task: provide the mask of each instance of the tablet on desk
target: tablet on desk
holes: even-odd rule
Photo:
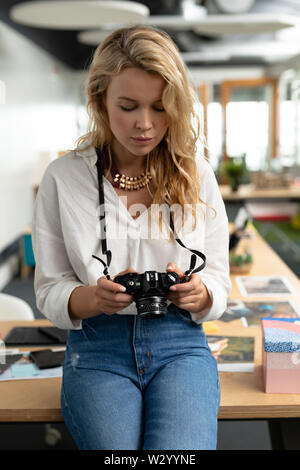
[[[67,340],[68,331],[64,330],[54,327],[15,327],[11,329],[5,337],[4,340],[5,345],[25,346],[30,345],[65,345]]]

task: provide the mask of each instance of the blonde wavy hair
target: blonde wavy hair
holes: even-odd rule
[[[199,102],[197,93],[191,85],[185,65],[175,44],[167,33],[152,27],[139,25],[117,30],[108,35],[95,51],[89,71],[87,86],[87,109],[89,116],[88,132],[77,140],[77,146],[87,143],[86,149],[92,146],[102,149],[113,140],[105,104],[106,91],[111,78],[126,68],[135,67],[151,73],[159,74],[166,82],[162,98],[162,103],[168,118],[169,125],[164,137],[158,146],[152,150],[148,157],[149,170],[156,190],[153,196],[153,204],[167,203],[171,206],[177,204],[183,209],[187,203],[192,209],[192,214],[196,222],[197,212],[195,208],[199,201],[200,180],[196,163],[196,142],[201,139],[199,118],[195,111],[195,104]]]

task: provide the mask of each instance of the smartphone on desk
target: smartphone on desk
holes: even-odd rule
[[[55,351],[54,351],[50,349],[47,349],[43,350],[33,351],[30,353],[30,357],[39,369],[46,369],[50,368],[59,367],[63,365],[65,354],[65,350]]]

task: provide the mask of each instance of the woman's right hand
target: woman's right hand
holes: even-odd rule
[[[97,281],[95,293],[95,301],[96,303],[95,308],[101,313],[112,315],[124,309],[130,305],[134,300],[133,296],[128,294],[124,293],[124,286],[113,282],[113,280],[107,280],[105,276],[101,276]],[[130,272],[137,272],[133,268],[129,268],[128,270],[121,272],[112,278],[113,279],[118,275],[123,275]]]

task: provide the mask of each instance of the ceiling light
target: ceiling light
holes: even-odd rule
[[[299,25],[299,20],[289,15],[253,14],[241,15],[206,15],[205,8],[202,12],[203,18],[186,19],[181,15],[154,15],[143,18],[140,23],[170,30],[178,31],[186,31],[193,30],[200,35],[205,34],[209,36],[240,34],[251,34],[280,31],[286,28],[294,29],[295,25]],[[107,23],[99,30],[84,31],[78,35],[78,41],[90,45],[98,45],[103,39],[103,31],[107,34],[111,31],[123,25],[115,22]]]
[[[78,29],[99,27],[104,24],[111,23],[116,23],[125,24],[138,22],[150,14],[150,11],[148,7],[137,2],[128,1],[100,0],[71,0],[51,1],[31,1],[14,5],[10,11],[10,16],[13,21],[24,25],[42,28],[57,29]]]
[[[248,13],[250,14],[228,15],[208,15],[206,19],[201,21],[194,29],[196,33],[209,35],[213,36],[217,35],[236,34],[254,34],[279,31],[279,30],[299,25],[299,19],[294,16],[290,15],[266,14],[256,14]]]
[[[246,42],[234,43],[230,42],[224,43],[218,43],[214,45],[205,45],[201,51],[187,52],[182,53],[182,56],[185,61],[192,62],[204,62],[225,61],[229,61],[229,59],[238,59],[240,60],[252,58],[258,58],[271,63],[272,62],[290,58],[300,53],[300,46],[296,44],[290,43],[288,48],[286,43],[282,43],[278,41],[269,42],[245,41]]]
[[[165,28],[176,31],[177,30],[183,31],[192,29],[199,34],[205,34],[213,36],[227,34],[250,34],[266,32],[273,32],[297,25],[299,22],[295,17],[284,15],[264,15],[260,14],[236,15],[211,15],[207,16],[203,10],[203,16],[195,18],[186,18],[181,15],[154,15],[143,18],[140,22],[143,24],[155,26],[161,28]],[[115,22],[110,23],[106,23],[102,29],[111,30],[123,25]]]

